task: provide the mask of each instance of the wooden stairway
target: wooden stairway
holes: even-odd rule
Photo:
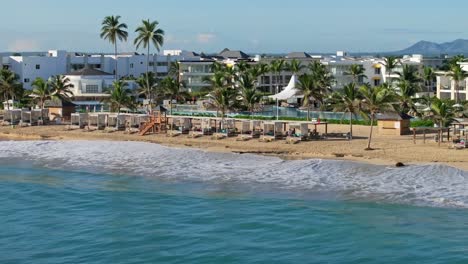
[[[151,116],[150,120],[144,123],[144,124],[140,129],[139,135],[142,136],[143,136],[147,133],[153,128],[157,125],[157,121],[155,116]]]
[[[157,115],[155,115],[151,116],[149,121],[145,122],[141,128],[140,129],[139,136],[143,136],[149,132],[153,129],[155,133],[156,132],[159,133],[166,129],[167,118],[164,115],[163,117],[159,111]]]

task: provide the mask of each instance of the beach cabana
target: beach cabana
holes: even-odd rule
[[[235,120],[233,119],[222,119],[224,120],[220,120],[220,129],[217,129],[217,131],[213,136],[214,139],[221,139],[226,137],[230,137],[235,135]]]
[[[71,128],[77,128],[81,129],[85,128],[86,125],[87,127],[88,121],[88,114],[86,113],[72,113],[71,116]]]
[[[182,134],[187,134],[190,132],[191,126],[191,119],[182,117],[178,118],[172,117],[171,127],[170,131],[168,131],[168,136],[176,136]]]
[[[205,135],[211,135],[213,134],[213,130],[211,126],[211,119],[209,118],[199,118],[200,122],[199,125],[194,125],[188,136],[193,138]]]
[[[22,112],[21,110],[21,117],[20,126],[28,126],[32,125],[31,120],[31,115],[32,115],[31,111],[27,111],[23,110]]]
[[[308,140],[308,123],[289,123],[289,128],[288,135],[286,139],[287,144],[288,143],[292,143],[294,144],[304,140]]]
[[[284,135],[283,136],[283,132],[284,122],[279,121],[265,122],[267,121],[263,122],[263,133],[260,139],[262,141],[269,142],[278,139],[282,139]]]
[[[255,120],[247,121],[249,120],[242,120],[241,122],[241,126],[240,133],[237,140],[248,140],[254,138],[259,138],[261,134],[261,121]]]
[[[9,110],[5,110],[4,112],[3,121],[8,123],[10,125],[15,125],[19,124],[21,120],[21,116],[22,110],[20,109],[13,109]]]

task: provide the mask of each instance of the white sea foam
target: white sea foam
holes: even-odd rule
[[[356,198],[368,198],[388,202],[455,207],[468,207],[468,172],[438,164],[417,165],[400,168],[394,168],[343,161],[321,160],[295,160],[287,161],[274,157],[205,152],[200,150],[171,148],[149,143],[131,142],[84,141],[1,141],[0,146],[0,159],[13,158],[20,158],[33,161],[41,165],[63,169],[121,173],[168,179],[220,182],[231,181],[247,183],[271,183],[283,188],[341,192]]]

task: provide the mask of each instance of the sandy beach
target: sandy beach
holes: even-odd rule
[[[237,141],[235,137],[218,140],[212,139],[208,136],[193,139],[183,135],[175,137],[169,137],[164,134],[157,134],[142,136],[135,134],[126,134],[122,131],[110,133],[102,131],[87,131],[82,129],[68,130],[66,126],[55,125],[51,126],[21,127],[14,128],[7,126],[0,127],[0,138],[11,140],[101,140],[124,141],[141,141],[155,143],[167,146],[196,148],[207,151],[218,152],[253,153],[268,155],[274,155],[289,159],[306,159],[310,158],[350,160],[375,164],[393,165],[397,162],[408,164],[441,163],[468,171],[468,149],[458,150],[450,148],[451,143],[444,141],[440,147],[430,135],[424,145],[422,135],[418,135],[416,144],[413,143],[413,136],[381,136],[375,127],[372,146],[375,150],[365,152],[369,127],[363,126],[353,126],[354,138],[351,142],[343,139],[332,139],[303,142],[294,145],[288,144],[283,140],[265,143],[254,139],[247,141]],[[345,133],[350,128],[346,125],[329,125],[328,131],[335,133]]]

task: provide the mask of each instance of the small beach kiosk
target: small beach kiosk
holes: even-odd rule
[[[408,115],[403,113],[391,112],[385,113],[380,113],[375,116],[378,121],[378,130],[380,135],[406,135],[411,133],[410,128],[410,120],[412,117]]]

